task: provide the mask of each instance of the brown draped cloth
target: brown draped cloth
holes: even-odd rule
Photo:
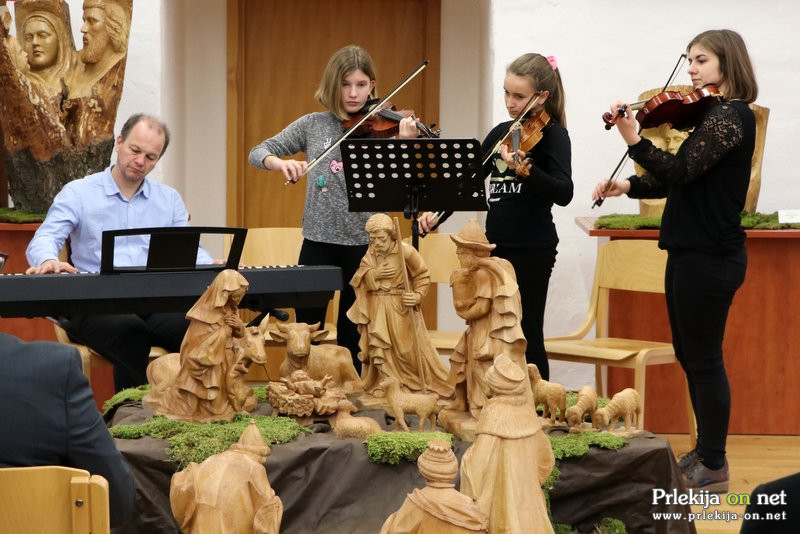
[[[411,391],[423,391],[423,377],[429,390],[444,398],[452,397],[453,389],[448,382],[447,372],[428,336],[422,312],[418,307],[410,308],[402,304],[402,293],[406,290],[403,272],[403,262],[407,271],[411,291],[417,292],[424,298],[430,286],[430,276],[422,258],[414,248],[401,242],[396,244],[387,256],[376,254],[370,247],[350,283],[355,290],[356,300],[346,315],[357,325],[360,335],[360,358],[363,362],[362,379],[365,391],[374,392],[382,378],[381,372],[396,379]],[[397,267],[397,273],[393,278],[375,280],[373,270],[385,263]],[[402,245],[403,259],[398,254],[398,245]]]

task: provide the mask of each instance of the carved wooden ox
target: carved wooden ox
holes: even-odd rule
[[[328,374],[336,384],[340,385],[345,393],[350,393],[363,391],[360,380],[353,365],[350,352],[347,348],[329,344],[313,345],[312,342],[324,339],[328,332],[324,330],[319,330],[320,323],[309,325],[305,323],[293,323],[285,324],[277,323],[278,331],[270,332],[272,339],[286,343],[287,351],[287,356],[280,368],[280,376],[288,378],[295,370],[304,370],[312,379],[321,380]]]

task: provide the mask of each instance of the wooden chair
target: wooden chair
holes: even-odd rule
[[[86,470],[57,466],[0,468],[0,531],[11,533],[37,533],[106,534],[110,532],[109,500],[108,482],[101,475],[91,475]]]
[[[240,263],[244,265],[256,267],[269,266],[284,266],[297,264],[303,239],[301,228],[287,227],[275,227],[271,228],[252,228],[248,231]],[[323,343],[336,343],[337,339],[336,323],[338,316],[338,307],[340,292],[336,291],[328,307],[324,328],[329,332]],[[226,235],[225,244],[226,253],[230,246],[230,238]],[[294,310],[287,310],[290,314],[290,321],[294,320]],[[270,322],[270,329],[275,331],[274,321],[271,317]]]
[[[431,284],[446,284],[449,288],[451,272],[461,267],[456,254],[456,246],[450,237],[450,233],[432,233],[419,240],[419,252],[425,262],[430,274]],[[465,328],[458,331],[434,330],[428,330],[430,338],[440,355],[446,356],[452,353],[456,345],[463,334]],[[410,244],[410,239],[405,237],[404,241]]]
[[[544,339],[548,359],[594,364],[596,368],[596,384],[598,393],[605,391],[602,376],[602,366],[613,366],[634,369],[634,388],[640,394],[642,405],[641,425],[644,426],[645,414],[645,370],[647,365],[664,364],[676,362],[674,349],[671,343],[608,337],[608,316],[609,294],[610,289],[658,293],[664,293],[664,275],[667,253],[659,249],[655,240],[616,240],[599,245],[593,285],[588,311],[582,325],[569,335]],[[692,442],[697,437],[691,405],[687,394],[688,412]],[[586,338],[593,326],[597,326],[595,338]]]
[[[91,369],[101,367],[109,367],[113,365],[89,347],[70,340],[67,333],[57,322],[53,321],[56,338],[58,342],[75,347],[78,351],[81,357],[83,372],[87,378],[91,387]],[[151,360],[168,353],[166,349],[156,346],[152,346],[149,357]]]

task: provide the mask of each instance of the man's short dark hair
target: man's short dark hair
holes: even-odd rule
[[[158,128],[164,133],[164,145],[161,152],[160,157],[165,153],[170,140],[170,133],[166,124],[162,121],[154,116],[143,113],[138,113],[129,117],[124,124],[121,130],[120,135],[123,141],[125,141],[136,124],[142,121],[148,122],[149,124]]]

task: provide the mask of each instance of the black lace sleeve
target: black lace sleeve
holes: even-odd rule
[[[643,199],[666,198],[668,191],[668,186],[654,178],[652,175],[646,173],[641,176],[633,176],[628,179],[630,183],[630,189],[627,195],[631,198]]]
[[[724,102],[713,106],[695,129],[683,143],[677,154],[673,155],[657,148],[648,141],[644,140],[628,148],[630,157],[646,169],[651,176],[666,185],[678,185],[690,183],[710,170],[729,152],[744,140],[744,127],[740,116],[733,106]]]

